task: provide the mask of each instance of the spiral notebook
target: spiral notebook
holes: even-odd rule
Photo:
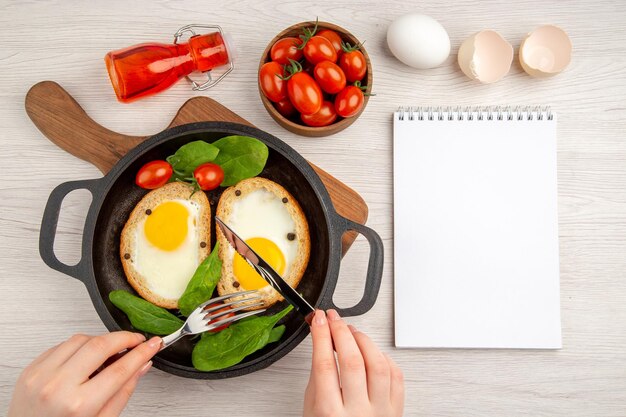
[[[407,108],[394,113],[394,234],[395,342],[397,347],[502,348],[556,349],[561,347],[557,199],[556,116],[544,108],[429,109]]]

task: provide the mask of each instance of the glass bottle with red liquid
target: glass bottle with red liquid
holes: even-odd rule
[[[108,53],[105,57],[105,61],[109,76],[117,97],[119,101],[127,103],[146,96],[152,95],[167,89],[183,77],[188,78],[191,82],[194,90],[204,90],[213,86],[226,76],[234,67],[233,61],[234,55],[232,44],[224,34],[219,26],[197,25],[189,25],[182,28],[176,33],[173,44],[153,43],[144,43]],[[207,73],[208,80],[201,85],[189,78],[189,74],[195,71]],[[218,78],[214,79],[211,75],[212,69],[229,66]],[[194,28],[217,29],[217,31],[201,35],[195,33]],[[192,35],[186,43],[179,42],[184,32],[188,32]]]

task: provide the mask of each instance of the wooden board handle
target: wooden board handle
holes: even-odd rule
[[[71,95],[58,84],[51,81],[44,81],[34,85],[28,92],[25,103],[26,111],[33,122],[46,137],[63,149],[77,157],[93,164],[105,174],[129,151],[148,137],[142,136],[134,136],[119,134],[108,129],[93,121]],[[195,97],[183,104],[168,127],[201,121],[223,121],[234,122],[252,126],[249,122],[215,101],[206,97]]]
[[[131,149],[143,141],[145,137],[123,135],[112,131],[102,126],[89,117],[79,104],[57,83],[50,81],[43,81],[33,86],[27,93],[25,104],[27,114],[42,133],[49,139],[63,149],[75,156],[93,164],[105,174],[109,171],[111,167]]]

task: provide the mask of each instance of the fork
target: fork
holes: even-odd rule
[[[169,335],[162,338],[162,345],[160,350],[166,349],[184,336],[193,335],[213,330],[219,327],[260,313],[266,311],[266,309],[260,309],[241,313],[215,321],[221,317],[247,309],[263,305],[262,301],[248,305],[249,301],[260,299],[259,295],[238,300],[227,302],[230,298],[258,293],[257,290],[246,291],[230,294],[208,300],[197,307],[188,317],[186,321],[180,329]],[[226,310],[220,311],[225,307],[231,307]]]

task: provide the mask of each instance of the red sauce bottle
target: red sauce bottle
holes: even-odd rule
[[[201,85],[194,84],[194,90],[203,90],[214,85],[233,68],[232,63],[232,57],[223,35],[220,31],[197,36],[189,26],[178,31],[175,39],[178,40],[183,32],[190,31],[195,34],[185,43],[164,44],[160,43],[144,43],[108,53],[105,57],[105,61],[109,76],[118,100],[122,102],[130,102],[149,95],[155,94],[168,88],[182,78],[188,76],[192,71],[206,72],[230,64],[231,68],[214,82],[209,75],[209,81]]]

